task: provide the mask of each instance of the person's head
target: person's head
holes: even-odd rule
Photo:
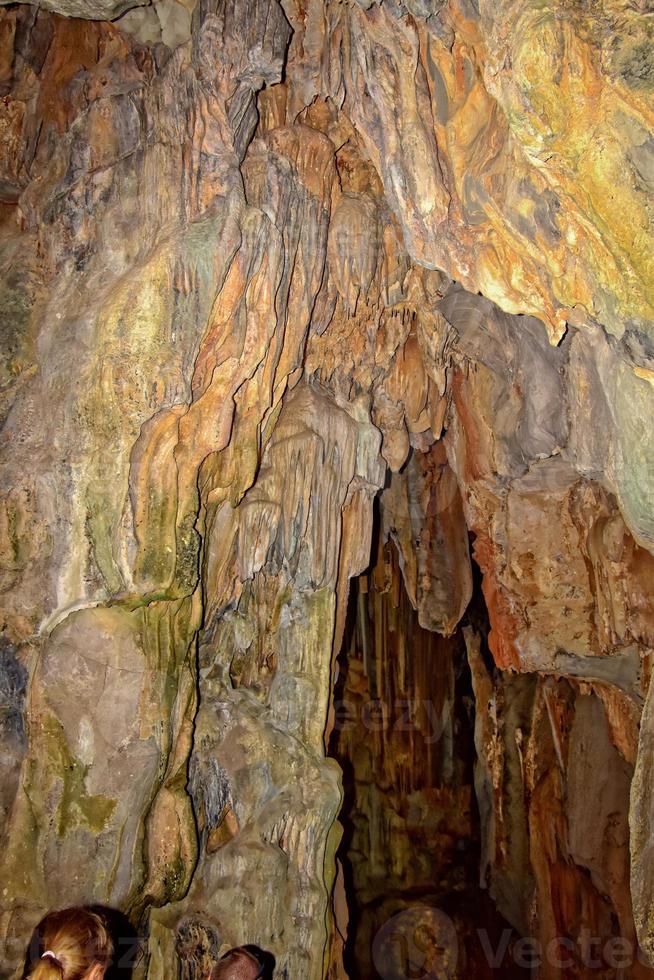
[[[35,928],[29,947],[25,971],[23,975],[24,980],[102,980],[113,955],[113,943],[101,917],[88,909],[75,907],[47,914]]]
[[[265,962],[263,958],[266,954],[262,954],[256,947],[249,946],[235,948],[227,952],[214,966],[210,975],[210,980],[257,980],[266,976]]]

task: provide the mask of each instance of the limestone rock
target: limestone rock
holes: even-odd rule
[[[35,5],[67,17],[94,20],[111,20],[119,16],[129,9],[149,2],[149,0],[48,0],[44,2],[38,1]],[[4,5],[10,0],[3,0]]]
[[[571,969],[591,968],[590,956],[599,963],[598,953],[616,936],[636,948],[629,883],[628,816],[631,767],[611,741],[605,710],[599,697],[564,680],[538,679],[533,676],[508,677],[494,683],[485,672],[477,637],[467,634],[476,694],[491,710],[480,717],[476,734],[480,763],[476,777],[483,821],[487,821],[488,835],[482,873],[489,875],[491,892],[508,919],[540,939],[542,950],[562,935],[571,938],[565,956]],[[585,948],[575,913],[567,911],[584,906],[583,923],[591,928],[596,949]],[[646,963],[632,960],[629,969],[633,978],[652,975]],[[550,958],[544,962],[543,977],[561,975]],[[590,804],[594,815],[591,829],[585,818]]]

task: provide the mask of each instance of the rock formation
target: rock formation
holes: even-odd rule
[[[461,947],[457,976],[491,976],[475,930],[538,940],[544,950],[562,940],[571,962],[545,956],[539,977],[649,977],[654,959],[654,696],[650,688],[654,639],[654,230],[654,6],[647,0],[102,0],[3,4],[0,19],[1,502],[0,801],[2,852],[0,977],[16,977],[29,931],[47,907],[87,901],[120,908],[144,937],[136,977],[196,979],[223,946],[252,941],[275,953],[277,977],[292,980],[373,976],[369,948],[384,918],[426,896],[452,917]],[[360,715],[372,701],[394,712],[401,700],[426,708],[408,731]],[[516,955],[494,975],[523,975]]]

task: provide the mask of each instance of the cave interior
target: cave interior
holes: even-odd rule
[[[225,949],[250,942],[274,956],[274,980],[405,980],[414,979],[648,980],[654,973],[654,697],[650,689],[654,632],[654,12],[651,0],[4,0],[0,5],[0,471],[0,978],[19,979],[30,933],[46,910],[76,904],[109,908],[122,924],[114,975],[146,980],[205,980]]]

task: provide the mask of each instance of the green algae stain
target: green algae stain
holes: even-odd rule
[[[90,548],[108,591],[113,594],[118,593],[125,589],[125,584],[114,560],[113,547],[113,540],[114,530],[112,526],[112,520],[114,516],[107,505],[106,499],[101,495],[106,491],[98,492],[94,484],[87,490],[87,509],[86,532]]]
[[[63,729],[54,718],[50,717],[44,721],[43,728],[46,756],[53,776],[61,781],[61,795],[57,810],[57,834],[62,839],[69,831],[85,826],[97,835],[105,830],[116,808],[117,801],[101,795],[91,795],[87,793],[85,783],[88,767],[71,754]]]
[[[196,587],[198,580],[201,543],[201,539],[195,527],[197,513],[189,512],[185,516],[177,528],[177,556],[176,573],[177,587],[182,595],[191,593]]]

